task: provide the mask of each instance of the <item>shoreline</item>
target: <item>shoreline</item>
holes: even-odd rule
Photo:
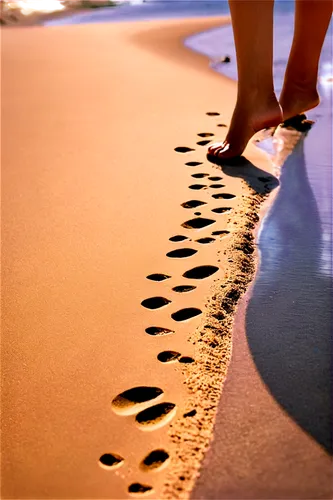
[[[149,294],[158,295],[161,285],[140,281],[153,270],[150,260],[154,259],[154,268],[176,275],[182,268],[181,263],[163,261],[162,254],[167,251],[165,241],[170,233],[177,234],[177,225],[191,217],[192,211],[185,214],[183,208],[176,208],[186,198],[198,196],[186,190],[191,174],[206,169],[213,175],[221,172],[205,160],[205,149],[195,144],[199,133],[214,130],[214,136],[222,132],[215,128],[220,120],[229,121],[235,96],[235,83],[209,69],[207,58],[191,52],[182,45],[184,38],[193,33],[228,22],[228,19],[197,19],[164,21],[162,30],[159,22],[155,28],[151,22],[118,26],[97,26],[101,37],[114,37],[114,42],[122,43],[122,54],[105,54],[107,64],[100,58],[96,63],[94,56],[100,47],[97,45],[89,52],[85,40],[89,36],[94,44],[95,27],[79,27],[68,30],[54,27],[51,31],[34,29],[14,31],[19,40],[40,51],[48,41],[54,41],[60,31],[65,38],[63,44],[74,40],[91,65],[96,65],[97,82],[106,96],[107,85],[103,82],[111,79],[113,68],[126,61],[135,48],[141,65],[123,66],[123,82],[128,82],[126,88],[129,93],[132,75],[139,69],[157,65],[161,73],[154,76],[155,94],[152,95],[157,111],[153,107],[134,117],[143,128],[143,133],[136,129],[138,138],[132,137],[146,171],[131,167],[132,157],[126,150],[126,135],[134,131],[129,129],[129,120],[122,122],[122,116],[132,116],[135,100],[117,107],[116,99],[111,94],[109,108],[116,114],[117,125],[111,132],[101,130],[97,141],[102,152],[97,173],[90,174],[91,164],[96,165],[96,146],[87,142],[85,157],[82,156],[82,137],[91,137],[91,115],[100,126],[101,118],[109,122],[104,112],[104,102],[92,104],[80,111],[85,87],[79,97],[66,88],[67,72],[64,81],[58,82],[52,95],[57,99],[61,119],[73,119],[67,115],[70,111],[77,121],[77,112],[83,113],[82,120],[86,127],[79,135],[66,137],[57,129],[57,143],[49,142],[53,125],[46,136],[45,157],[35,140],[26,142],[30,111],[36,104],[32,99],[28,107],[21,109],[18,122],[19,130],[21,126],[23,145],[29,150],[30,165],[19,151],[12,155],[10,131],[18,125],[10,119],[18,87],[10,88],[10,83],[17,81],[22,69],[19,61],[12,69],[12,45],[5,59],[8,108],[5,109],[8,129],[5,178],[9,192],[4,202],[9,219],[5,220],[5,231],[10,244],[7,246],[5,269],[18,265],[11,256],[20,256],[20,261],[27,266],[36,266],[38,261],[40,277],[32,274],[31,279],[36,280],[35,289],[40,289],[42,278],[50,291],[57,293],[53,299],[58,304],[56,327],[68,332],[67,320],[73,322],[74,333],[87,332],[82,341],[72,337],[75,350],[81,355],[73,359],[77,371],[85,373],[86,388],[94,389],[89,395],[81,393],[79,386],[75,398],[90,404],[72,412],[69,400],[67,403],[70,413],[54,416],[53,429],[66,422],[66,434],[74,433],[73,417],[86,419],[91,411],[88,429],[94,429],[94,442],[101,442],[103,446],[86,445],[86,452],[93,455],[102,454],[107,436],[114,435],[108,451],[116,451],[125,457],[125,463],[133,460],[125,471],[113,476],[116,498],[127,498],[124,481],[130,482],[132,475],[146,483],[151,480],[156,494],[163,489],[164,498],[182,498],[190,493],[196,474],[212,436],[211,432],[231,353],[231,332],[235,305],[253,277],[253,227],[257,221],[259,205],[266,198],[268,185],[257,180],[271,165],[266,155],[252,145],[245,152],[252,164],[223,169],[222,176],[233,198],[222,203],[227,208],[229,204],[233,213],[215,226],[233,234],[219,243],[220,254],[192,243],[199,251],[199,258],[192,257],[194,262],[205,264],[221,261],[217,266],[227,274],[216,283],[213,293],[210,292],[213,280],[201,284],[201,289],[190,293],[197,299],[188,299],[184,295],[175,297],[177,308],[192,304],[204,308],[207,297],[215,294],[209,305],[209,317],[205,312],[203,322],[179,325],[178,334],[171,339],[152,339],[143,333],[140,337],[140,350],[133,345],[132,330],[143,332],[150,316],[137,306]],[[119,420],[119,416],[110,414],[108,401],[134,385],[149,385],[148,369],[154,374],[154,383],[162,387],[178,408],[178,419],[171,425],[173,460],[163,476],[149,478],[142,472],[131,473],[146,447],[144,436],[138,434],[131,420]],[[111,301],[107,290],[108,280],[105,282],[105,270],[120,256],[111,254],[108,242],[103,235],[114,234],[114,241],[116,242],[120,226],[123,231],[127,230],[125,240],[135,245],[143,233],[146,245],[154,249],[153,255],[138,248],[134,254],[130,247],[126,254],[129,263],[132,257],[141,266],[139,273],[134,265],[128,270],[121,264],[121,275],[111,276],[119,296],[113,298],[111,310],[116,311],[120,304],[127,307],[112,317],[112,325],[116,335],[113,348],[109,346],[109,338],[106,334],[111,318],[105,313],[105,304]],[[40,327],[42,336],[45,330],[50,330],[50,343],[54,343],[53,350],[59,352],[59,362],[51,355],[55,373],[64,370],[64,352],[52,333],[52,323],[44,319],[40,325],[36,325],[27,310],[18,314],[16,298],[25,296],[25,290],[7,280],[11,300],[10,317],[15,331],[24,334],[26,325],[34,325],[34,332]],[[21,390],[14,384],[22,383],[31,402],[27,402],[22,394],[24,408],[31,405],[30,413],[43,418],[35,404],[32,391],[22,381],[18,360],[5,348],[7,360],[17,378],[7,382],[16,395]],[[171,367],[157,365],[154,358],[160,350],[172,349],[193,355],[197,362],[175,366],[171,376]],[[71,253],[71,246],[61,249],[67,260],[63,261],[43,214],[52,213],[59,242],[72,238],[71,227],[81,227],[81,232],[74,235],[75,253]],[[76,471],[84,470],[87,477],[94,473],[100,482],[99,499],[106,494],[108,486],[104,483],[105,471],[91,472],[89,458],[75,454]],[[52,484],[52,495],[61,495],[66,490],[66,477],[72,481],[76,476],[77,484],[69,486],[79,489],[71,492],[74,495],[85,485],[80,474],[67,471],[63,484]],[[60,282],[57,274],[50,276],[43,251],[50,252],[53,260],[61,270],[62,275],[70,274],[69,286]],[[10,414],[21,433],[24,430],[29,438],[28,443],[36,439],[33,429],[20,412]],[[36,179],[43,179],[42,192],[36,191],[32,178],[29,184],[21,186],[19,165],[31,172]],[[155,200],[153,222],[165,221],[166,227],[160,227],[158,239],[150,237],[154,227],[147,218],[151,217],[150,200],[156,191],[161,199]],[[166,433],[167,427],[155,431],[156,437],[151,433],[151,447],[170,446]],[[57,47],[53,46],[50,60],[68,72],[73,54],[63,61]],[[26,474],[24,484],[25,489],[30,481],[38,485],[38,469],[30,465],[25,473],[19,468],[17,473]],[[100,221],[101,213],[113,213],[119,205],[125,207],[118,217],[123,222],[114,226],[114,221]],[[96,373],[96,362],[91,365],[85,356],[85,364],[80,360],[86,348],[84,342],[91,347],[98,359],[98,372]],[[131,195],[136,200],[136,212],[133,224],[132,207],[126,207],[126,198],[120,186],[127,185]],[[95,313],[78,321],[78,314],[92,302],[100,320],[96,326]],[[205,188],[200,195],[205,198],[204,215],[212,212],[212,192]],[[17,463],[15,447],[8,438],[5,444],[7,461]],[[134,96],[139,101],[147,98],[147,80],[141,78],[137,83],[140,92]],[[60,201],[41,197],[41,193],[52,191],[54,184],[61,187],[58,195],[63,204],[57,205]],[[161,100],[164,89],[177,83],[171,100],[173,108]],[[78,244],[82,238],[99,265],[86,262],[87,250],[80,250]],[[68,179],[68,172],[75,177],[77,174],[82,185],[82,193],[76,192],[70,179]],[[163,127],[163,132],[155,133],[154,142],[145,143],[146,128],[152,135],[154,127]],[[104,165],[109,162],[116,169],[118,164],[126,171],[116,172],[118,177],[112,176]],[[60,294],[67,308],[73,308],[68,317],[62,317],[63,304],[54,299]],[[33,308],[43,312],[43,296],[33,298]],[[109,359],[113,359],[114,387],[109,387]],[[38,236],[27,221],[36,219],[42,231]],[[237,177],[245,177],[248,183],[262,192],[256,195]],[[137,194],[131,182],[148,187],[146,193]],[[186,145],[196,150],[183,154],[174,151],[175,148]],[[62,390],[52,396],[57,398],[70,390],[64,380],[61,383]],[[183,167],[183,162],[190,159],[202,163],[197,167]],[[159,317],[166,327],[173,324],[164,312]],[[83,206],[86,217],[91,217],[88,226],[76,207]],[[223,110],[223,117],[208,117],[207,112]],[[202,95],[199,90],[209,84],[212,96]],[[160,191],[161,184],[174,191],[170,197]],[[33,96],[34,79],[27,83],[27,94]],[[180,417],[196,407],[198,417]],[[220,324],[222,311],[215,304],[224,302],[224,324]],[[80,75],[85,74],[86,60],[77,66]],[[165,169],[160,169],[158,182],[156,179],[156,162],[162,163]],[[95,269],[92,292],[88,285],[92,269]],[[24,352],[25,366],[31,366],[30,353]],[[42,107],[38,109],[40,123],[46,120]],[[223,362],[224,368],[213,373],[217,361]],[[58,141],[62,144],[63,158],[57,156]],[[82,201],[83,193],[93,190],[91,198]],[[66,208],[69,199],[75,201],[75,210]],[[95,331],[97,344],[92,343],[89,330]],[[65,368],[69,380],[74,383],[71,374],[72,366]],[[183,386],[183,377],[192,396],[188,397]],[[23,54],[25,63],[30,60],[32,66],[31,53]],[[33,122],[35,138],[42,134]],[[15,477],[5,487],[15,489]],[[122,443],[122,436],[127,432],[130,442]],[[63,443],[59,440],[57,454],[61,456]],[[48,438],[52,444],[53,435],[44,435],[44,446]],[[117,186],[110,195],[105,186]],[[49,53],[40,52],[40,58],[47,60]],[[38,245],[42,233],[45,250]],[[121,361],[128,363],[128,372],[123,370]],[[35,193],[37,204],[31,202],[31,193]],[[123,283],[130,283],[133,297]],[[191,457],[184,471],[184,457]],[[50,353],[42,350],[45,360],[50,358]],[[22,199],[18,201],[14,192],[21,192]],[[91,228],[97,227],[96,235],[91,236]],[[176,131],[170,128],[170,123],[177,123]],[[76,106],[69,107],[69,95]],[[181,443],[175,436],[181,430]],[[113,141],[112,155],[110,155],[110,140]],[[199,371],[202,375],[198,386],[197,378]],[[96,422],[95,414],[100,416],[101,422]],[[43,89],[48,100],[50,91]],[[190,236],[191,230],[180,229]],[[188,344],[188,333],[191,339],[191,350]],[[96,247],[104,259],[96,255]],[[136,443],[136,451],[132,450],[132,443]],[[40,449],[34,449],[38,459]],[[57,114],[56,104],[51,113]],[[89,80],[96,85],[96,77]],[[203,331],[201,324],[209,325]],[[75,266],[80,264],[80,274]],[[45,173],[46,161],[50,162]],[[171,168],[171,175],[164,172]],[[274,185],[274,176],[269,176]],[[202,339],[201,333],[208,332]],[[158,85],[165,85],[160,91]],[[141,224],[139,232],[135,227]],[[78,275],[82,281],[77,284]],[[117,349],[116,359],[112,357]],[[6,421],[7,431],[10,420]],[[221,104],[216,101],[221,96]],[[11,219],[16,221],[13,227]]]
[[[327,53],[323,52],[319,82],[322,101],[320,107],[310,112],[310,118],[319,119],[307,136],[294,130],[280,129],[276,139],[272,161],[275,165],[276,175],[282,183],[261,209],[261,223],[255,231],[257,264],[255,276],[237,308],[233,334],[233,352],[215,423],[214,439],[200,470],[200,477],[191,494],[191,498],[246,498],[251,499],[282,498],[332,498],[332,485],[330,479],[331,428],[330,393],[331,364],[329,359],[331,318],[327,312],[331,307],[328,279],[332,272],[327,261],[327,251],[331,246],[331,232],[328,228],[327,215],[332,193],[324,184],[331,185],[332,176],[326,172],[331,167],[330,142],[331,123],[330,89],[323,85],[329,81],[325,68]],[[318,139],[323,146],[323,155],[319,165],[316,150]],[[277,47],[277,54],[283,57],[286,41],[283,45]],[[281,83],[281,73],[277,68],[276,73],[278,90]],[[313,318],[313,311],[319,313],[320,321]],[[228,67],[228,74],[235,70]],[[291,212],[294,216],[288,221]]]

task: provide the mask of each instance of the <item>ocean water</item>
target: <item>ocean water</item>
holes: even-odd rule
[[[230,13],[227,0],[211,0],[207,1],[203,0],[149,0],[143,1],[133,0],[132,3],[118,5],[114,8],[101,8],[87,12],[74,14],[63,19],[57,19],[45,22],[46,26],[59,25],[64,25],[88,23],[119,22],[124,21],[146,20],[204,16],[227,15]],[[293,8],[293,1],[287,0],[275,0],[277,9],[282,13],[284,12],[289,13]]]

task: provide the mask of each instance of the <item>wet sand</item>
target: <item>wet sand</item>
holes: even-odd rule
[[[253,194],[243,181],[244,170],[234,177],[231,171],[222,172],[206,161],[203,140],[222,139],[232,112],[236,84],[208,70],[206,58],[183,48],[184,37],[228,21],[213,18],[176,21],[4,30],[2,38],[3,92],[3,383],[3,498],[126,498],[146,484],[151,498],[182,494],[190,489],[202,455],[209,442],[214,415],[231,352],[232,311],[239,295],[234,290],[235,267],[246,263],[240,293],[253,272],[253,262],[244,250],[252,248],[250,234],[268,183],[257,180],[271,168],[266,155],[250,145],[245,154],[252,164],[245,169],[248,183],[263,194]],[[221,342],[199,342],[204,325],[222,328],[205,322],[216,298],[225,300],[227,320]],[[150,459],[148,471],[141,462],[153,450],[162,450],[172,457],[157,474],[160,461]],[[211,385],[194,384],[194,375],[205,371]],[[207,300],[221,282],[224,286],[206,308]],[[177,444],[175,429],[183,428],[181,445]],[[178,234],[188,238],[182,241],[169,240]],[[163,402],[150,413],[141,410]],[[210,266],[193,273],[185,274],[198,266]],[[192,218],[205,227],[193,229]],[[169,278],[154,282],[155,273]],[[249,239],[248,246],[242,246],[244,233]],[[215,238],[211,243],[203,243],[200,238]],[[203,203],[194,208],[193,199]],[[206,115],[223,110],[221,115]]]

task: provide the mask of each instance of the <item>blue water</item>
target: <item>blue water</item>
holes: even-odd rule
[[[146,2],[135,5],[131,4],[119,5],[113,8],[102,8],[86,12],[77,13],[63,19],[58,19],[45,22],[46,26],[61,25],[66,25],[88,23],[99,23],[128,21],[162,19],[189,17],[227,15],[230,13],[227,0],[180,0],[158,1],[147,0]],[[276,9],[282,13],[284,12],[289,13],[293,8],[293,1],[276,0]]]

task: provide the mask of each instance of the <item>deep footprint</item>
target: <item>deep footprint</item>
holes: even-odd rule
[[[201,140],[203,141],[199,141],[198,140],[197,145],[204,146],[208,145],[211,141],[212,140]]]
[[[214,231],[213,230],[212,235],[219,235],[224,236],[230,234],[230,231],[224,230],[216,230],[218,231]]]
[[[197,251],[197,250],[189,248],[180,248],[182,249],[178,249],[168,252],[166,255],[167,257],[172,258],[186,258],[191,256],[198,252]]]
[[[196,178],[203,178],[208,176],[210,174],[204,173],[194,173],[196,174],[192,174],[191,177]]]
[[[196,289],[196,286],[190,285],[181,285],[179,286],[175,286],[172,290],[178,293],[185,293],[193,290]]]
[[[217,181],[222,180],[222,177],[216,176],[211,176],[207,178],[212,181]]]
[[[212,197],[216,199],[231,199],[236,197],[235,195],[226,193],[216,193],[218,194],[213,194]]]
[[[149,431],[154,430],[165,425],[172,420],[176,413],[176,405],[173,403],[168,402],[164,403],[161,403],[151,407],[139,413],[136,417],[136,422],[140,429]]]
[[[217,112],[207,112],[206,114],[209,116],[218,116],[221,114]]]
[[[201,162],[195,161],[191,161],[184,164],[187,166],[193,167],[198,166],[204,164]]]
[[[171,278],[171,276],[163,274],[157,273],[149,275],[146,278],[153,281],[163,281],[167,279]]]
[[[148,472],[154,471],[160,469],[163,465],[163,467],[166,466],[169,461],[170,456],[169,455],[165,450],[161,449],[156,449],[158,450],[154,450],[146,456],[144,460],[141,462],[140,467],[143,471]]]
[[[164,351],[160,353],[159,353],[157,357],[158,360],[163,363],[169,363],[177,361],[178,357],[179,359],[181,355],[179,352],[173,351]]]
[[[163,297],[152,297],[142,301],[141,304],[143,307],[154,310],[157,309],[164,307],[170,303],[171,302],[170,300]]]
[[[101,456],[99,460],[99,465],[103,468],[107,469],[108,470],[113,470],[119,467],[123,464],[124,460],[120,455],[107,453]]]
[[[199,200],[190,200],[181,204],[182,207],[188,209],[197,208],[195,207],[201,206],[206,204],[206,202],[203,202]]]
[[[145,329],[145,332],[150,335],[153,336],[163,336],[173,334],[175,333],[175,331],[167,328],[152,326],[154,327],[149,327]]]
[[[215,238],[209,237],[204,237],[206,238],[201,238],[196,240],[196,242],[200,243],[201,244],[208,244],[213,242],[216,241]]]
[[[154,492],[153,491],[153,487],[145,484],[137,483],[133,483],[129,486],[128,491],[128,493],[142,496],[146,494]]]
[[[219,184],[213,184],[208,187],[215,189],[219,189],[225,187],[225,185]]]
[[[169,241],[176,242],[178,242],[183,241],[188,239],[188,237],[181,235],[176,235],[174,236],[169,238]]]
[[[219,269],[218,267],[210,265],[202,265],[204,266],[199,266],[187,271],[182,276],[188,279],[203,279],[207,278],[216,273]]]
[[[187,221],[182,224],[182,228],[183,227],[187,229],[201,229],[210,225],[214,224],[216,221],[211,219],[198,217]]]
[[[203,313],[202,312],[201,310],[197,308],[184,308],[170,315],[174,321],[180,322],[188,320],[193,318]]]
[[[180,358],[179,361],[181,363],[188,364],[190,364],[196,361],[191,357],[187,356],[184,356]]]
[[[175,151],[180,153],[184,153],[192,151],[194,151],[194,149],[193,148],[185,147],[177,147],[176,146]]]
[[[125,391],[114,398],[111,404],[112,409],[116,414],[123,415],[132,415],[137,413],[153,401],[155,401],[163,396],[163,390],[157,387],[139,386]]]
[[[230,207],[217,207],[219,208],[212,209],[212,212],[220,214],[224,213],[228,213],[233,209]]]
[[[217,127],[227,127],[227,125],[225,124],[219,123],[221,124],[217,124]]]
[[[211,137],[215,135],[212,133],[198,133],[197,135],[204,138],[207,137]]]
[[[207,187],[206,185],[200,184],[194,184],[189,186],[189,189],[196,190],[206,189]]]

